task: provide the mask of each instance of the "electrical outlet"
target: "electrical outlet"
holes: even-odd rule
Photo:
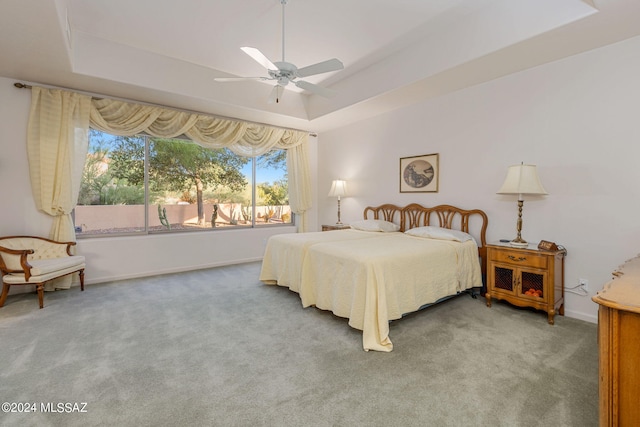
[[[580,278],[579,281],[580,286],[586,291],[588,290],[588,280],[583,278]]]

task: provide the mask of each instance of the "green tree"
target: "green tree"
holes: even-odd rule
[[[127,204],[145,204],[144,185],[130,185],[126,177],[115,177],[112,172],[112,158],[124,155],[121,151],[113,153],[114,140],[108,135],[96,130],[90,129],[89,149],[85,163],[78,200],[78,205],[104,205]],[[126,143],[133,148],[137,142],[133,139],[126,139]],[[136,147],[143,157],[144,148]],[[131,171],[135,170],[135,165],[128,165]],[[122,144],[125,142],[121,141],[116,144]],[[142,174],[145,169],[142,165]]]
[[[112,148],[110,154],[111,161],[109,165],[109,169],[112,175],[117,178],[127,180],[130,184],[144,186],[144,170],[145,148],[144,138],[136,136],[131,137],[127,136],[118,136],[112,143]]]
[[[77,204],[84,205],[100,204],[102,195],[104,190],[112,180],[112,178],[108,170],[107,163],[108,148],[104,142],[100,139],[92,140],[88,151],[83,170],[81,185]]]
[[[286,172],[287,168],[286,163],[286,150],[272,150],[256,158],[258,168],[259,167],[263,167],[267,168],[280,169]]]
[[[264,204],[268,206],[273,206],[288,205],[288,190],[287,181],[283,180],[278,180],[272,184],[266,183],[258,184],[257,187],[260,193],[260,196]]]
[[[205,187],[214,190],[220,187],[225,187],[235,192],[242,191],[247,183],[241,172],[242,168],[250,159],[238,156],[226,149],[219,149],[213,150],[204,148],[192,142],[167,139],[152,138],[149,145],[149,184],[151,189],[155,191],[173,191],[181,193],[195,189],[199,224],[203,225],[205,221],[203,199],[203,191]],[[112,172],[114,176],[126,179],[131,184],[144,184],[144,144],[139,144],[135,138],[121,137],[112,153]]]

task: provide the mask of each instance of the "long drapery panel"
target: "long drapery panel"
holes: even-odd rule
[[[32,91],[32,100],[27,133],[27,148],[33,196],[37,209],[54,217],[49,237],[58,241],[76,241],[71,214],[76,204],[82,178],[82,173],[88,149],[88,134],[91,97],[67,91],[34,87]],[[68,276],[48,283],[44,289],[51,290],[55,288],[70,288],[72,278]]]
[[[309,169],[305,166],[309,164],[307,143],[299,144],[287,150],[287,169],[289,172],[289,203],[291,210],[297,214],[299,219],[297,226],[300,233],[308,230],[308,222],[306,213],[312,206],[312,198],[310,182]]]

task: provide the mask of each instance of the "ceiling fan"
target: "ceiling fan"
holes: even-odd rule
[[[257,62],[267,69],[268,77],[245,77],[215,78],[214,80],[220,82],[230,82],[248,80],[260,80],[264,81],[271,80],[276,81],[276,85],[274,86],[268,99],[268,103],[278,103],[282,94],[284,87],[291,83],[300,88],[327,98],[332,96],[336,93],[331,90],[303,80],[297,79],[343,69],[344,67],[341,61],[335,58],[304,67],[298,68],[293,64],[285,61],[285,6],[288,0],[280,0],[282,7],[282,61],[278,62],[271,62],[258,48],[248,47],[241,47],[242,50]]]

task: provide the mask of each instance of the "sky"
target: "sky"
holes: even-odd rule
[[[257,171],[257,182],[258,184],[266,182],[272,184],[276,181],[281,179],[284,177],[285,171],[279,169],[267,168],[263,168]],[[251,174],[251,163],[249,163],[243,167],[242,172],[248,180],[250,180]]]

